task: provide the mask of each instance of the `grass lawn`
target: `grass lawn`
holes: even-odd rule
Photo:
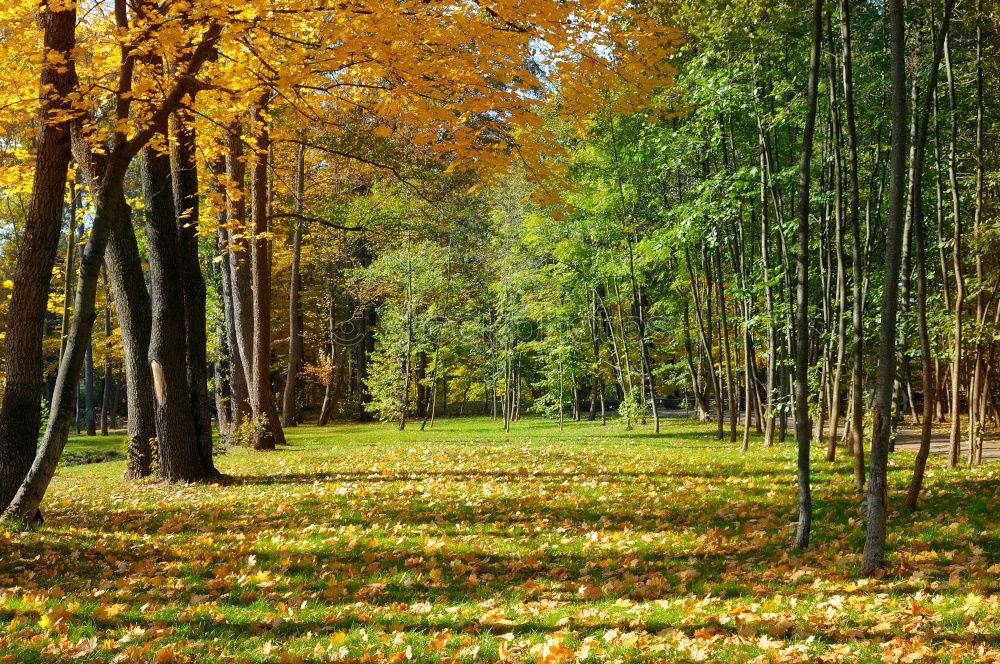
[[[397,432],[387,425],[342,425],[289,430],[289,447],[268,454],[230,448],[217,462],[235,480],[227,485],[125,484],[122,461],[62,467],[43,506],[47,523],[35,532],[0,532],[0,662],[529,662],[829,662],[1000,661],[999,465],[947,471],[941,457],[932,458],[923,508],[914,516],[892,511],[889,572],[876,582],[857,578],[864,532],[860,498],[851,489],[850,458],[827,464],[819,447],[814,454],[815,527],[812,547],[804,553],[790,549],[796,515],[793,444],[741,454],[733,444],[714,441],[713,428],[667,418],[660,436],[614,424],[572,423],[563,431],[541,418],[515,423],[509,436],[487,419],[439,420],[433,430]],[[913,455],[899,452],[891,458],[894,506],[900,504]]]

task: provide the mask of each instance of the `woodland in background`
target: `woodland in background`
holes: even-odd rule
[[[348,418],[430,428],[444,415],[486,414],[508,430],[529,410],[564,419],[621,417],[629,428],[687,407],[748,454],[751,431],[763,432],[764,445],[798,443],[799,522],[794,545],[808,547],[812,516],[810,449],[824,447],[826,463],[851,467],[855,489],[868,494],[864,574],[884,567],[887,505],[901,501],[916,510],[934,429],[948,430],[951,465],[981,463],[985,440],[1000,426],[998,240],[996,3],[984,1],[604,3],[268,3],[117,3],[13,3],[2,10],[0,58],[10,73],[0,93],[0,273],[5,356],[0,432],[0,498],[7,520],[43,519],[44,496],[72,428],[106,431],[127,423],[129,481],[157,474],[168,483],[220,479],[212,458],[227,444],[274,450],[290,426]],[[887,455],[902,426],[920,425],[921,445],[907,496],[889,494]]]

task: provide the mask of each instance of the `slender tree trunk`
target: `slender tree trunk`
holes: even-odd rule
[[[982,463],[982,449],[983,445],[982,428],[984,421],[983,407],[978,404],[982,395],[985,396],[984,383],[986,369],[983,357],[982,337],[987,315],[986,289],[984,273],[983,253],[977,244],[975,262],[976,278],[978,287],[976,297],[976,317],[977,325],[973,352],[975,359],[972,386],[969,396],[970,412],[968,425],[969,447],[968,462],[970,466]],[[983,39],[982,35],[983,7],[982,0],[976,0],[976,110],[975,133],[975,154],[976,166],[973,223],[974,237],[979,238],[981,230],[984,190],[983,134],[984,130],[983,111]]]
[[[835,459],[841,408],[841,394],[846,345],[846,308],[847,292],[844,247],[844,231],[842,147],[843,139],[840,111],[837,93],[835,46],[833,39],[832,20],[828,19],[829,65],[829,91],[831,122],[833,133],[833,156],[835,247],[833,248],[836,258],[836,290],[837,298],[836,321],[836,356],[830,398],[830,426],[828,439],[827,460],[832,463]]]
[[[728,403],[729,419],[729,436],[730,442],[735,442],[737,438],[737,424],[739,407],[733,358],[733,352],[730,345],[730,337],[728,315],[725,297],[725,293],[722,269],[722,263],[718,247],[716,247],[715,260],[717,270],[718,296],[724,346],[724,354],[726,370],[726,391]]]
[[[718,377],[714,369],[714,356],[712,351],[710,338],[706,330],[705,319],[702,312],[702,300],[698,283],[698,277],[690,257],[690,252],[685,247],[685,257],[690,279],[692,296],[695,308],[696,320],[703,349],[708,360],[710,377],[712,381],[712,387],[718,405],[721,401]],[[718,417],[718,426],[717,437],[722,439],[721,417]]]
[[[221,181],[225,178],[240,194],[234,195],[225,187],[223,193],[226,199],[226,209],[221,215],[218,233],[221,257],[220,266],[230,389],[231,434],[235,435],[247,419],[252,417],[246,373],[248,366],[245,361],[244,349],[247,344],[243,334],[246,329],[242,316],[249,308],[248,302],[249,290],[244,298],[242,285],[245,281],[246,251],[234,251],[236,247],[245,248],[245,236],[225,227],[245,228],[245,202],[242,194],[245,174],[245,167],[242,160],[242,144],[234,132],[229,137],[229,151],[226,157],[217,161],[215,166],[216,176]]]
[[[619,391],[619,398],[623,399],[628,390],[626,384],[626,380],[623,368],[621,352],[610,314],[604,301],[603,286],[594,289],[598,309],[601,317],[601,325],[610,345],[612,366]]]
[[[819,63],[822,28],[822,0],[814,0],[812,11],[812,40],[809,75],[807,86],[807,111],[799,173],[798,214],[798,244],[796,256],[796,266],[795,377],[794,391],[795,411],[795,434],[798,447],[798,489],[799,517],[794,545],[800,549],[808,546],[811,530],[812,508],[810,481],[810,428],[808,407],[809,323],[808,306],[809,226],[811,163],[818,92]]]
[[[65,250],[66,254],[64,268],[63,308],[60,327],[60,338],[59,359],[61,360],[63,354],[71,320],[72,308],[71,304],[74,291],[73,287],[75,272],[77,209],[78,192],[75,183],[71,180],[69,185],[70,199],[70,213]]]
[[[843,67],[842,72],[846,117],[850,181],[850,200],[848,212],[852,237],[851,244],[852,268],[852,343],[850,405],[850,428],[852,432],[851,446],[854,457],[854,480],[856,491],[864,491],[865,479],[864,429],[863,422],[863,329],[865,264],[861,241],[859,169],[856,122],[853,88],[853,76],[852,33],[850,19],[850,0],[839,0]]]
[[[707,410],[704,402],[704,398],[699,373],[695,368],[692,342],[690,332],[690,321],[688,300],[684,297],[684,333],[685,355],[689,376],[692,386],[692,390],[694,394],[697,418],[699,422],[705,422]]]
[[[926,237],[924,220],[922,187],[929,119],[936,94],[939,68],[945,40],[949,31],[954,0],[945,0],[941,31],[935,36],[933,58],[923,105],[920,112],[919,125],[913,150],[912,180],[909,195],[916,240],[917,264],[917,321],[920,344],[923,400],[923,418],[921,422],[921,439],[906,500],[907,507],[911,510],[916,509],[931,448],[931,439],[936,380],[935,370],[931,350],[927,318]]]
[[[250,357],[251,370],[248,378],[251,406],[254,418],[258,424],[254,430],[253,447],[258,450],[270,450],[285,442],[281,426],[275,417],[276,413],[271,387],[270,364],[270,339],[271,308],[270,287],[271,273],[269,253],[268,184],[268,167],[270,142],[269,129],[263,114],[268,101],[266,97],[254,106],[251,124],[254,132],[254,152],[252,158],[251,189],[251,208],[252,230],[250,278],[252,285],[252,339]]]
[[[84,418],[86,430],[86,436],[96,436],[95,402],[95,372],[93,354],[93,342],[92,339],[87,348],[85,357],[84,382],[84,397],[85,411]]]
[[[331,366],[326,382],[323,401],[318,422],[318,426],[325,426],[333,414],[339,400],[340,387],[343,377],[343,368],[346,363],[346,352],[339,357],[339,345],[336,338],[337,320],[337,300],[332,278],[328,282],[328,324],[329,354]]]
[[[905,38],[902,0],[889,0],[888,11],[891,39],[891,164],[885,259],[885,275],[880,326],[880,342],[877,389],[873,407],[873,424],[871,460],[867,507],[867,532],[862,563],[862,574],[870,575],[884,566],[888,507],[887,466],[891,424],[889,411],[896,372],[896,336],[901,248],[903,226],[906,165],[906,121]]]
[[[564,386],[563,363],[560,357],[559,368],[559,430],[562,431],[564,426]]]
[[[948,163],[948,168],[953,220],[953,265],[955,282],[954,315],[954,341],[951,374],[952,379],[951,392],[951,424],[949,458],[948,463],[949,467],[957,466],[961,448],[961,375],[963,335],[962,314],[966,292],[962,263],[962,230],[957,173],[957,157],[956,153],[958,137],[957,122],[957,107],[954,78],[952,70],[950,50],[950,35],[946,34],[944,44],[944,58],[947,81],[950,117],[950,141]]]
[[[299,300],[301,288],[301,272],[300,268],[301,256],[302,232],[301,225],[297,222],[293,230],[291,271],[289,291],[289,336],[288,367],[283,396],[282,426],[296,426],[297,398],[297,389],[298,375],[302,371],[303,355],[303,323]],[[295,212],[301,214],[303,210],[305,178],[305,144],[299,144],[296,161],[295,200]]]
[[[766,194],[767,189],[766,170],[766,146],[762,132],[759,140],[760,154],[760,209],[761,213],[760,244],[764,284],[765,306],[767,317],[767,359],[765,383],[764,421],[764,447],[771,447],[774,442],[775,425],[774,404],[775,381],[777,370],[777,335],[770,275],[768,246],[770,238]]]
[[[115,392],[111,363],[111,295],[107,280],[107,272],[105,268],[104,275],[105,310],[104,315],[104,343],[105,347],[102,394],[101,419],[101,436],[108,436],[110,412],[113,396]]]

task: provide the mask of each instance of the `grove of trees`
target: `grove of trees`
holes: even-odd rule
[[[0,59],[8,76],[0,89],[0,326],[5,338],[0,411],[0,503],[5,521],[42,520],[46,492],[73,427],[107,430],[127,421],[127,482],[155,475],[167,482],[225,481],[212,460],[229,444],[269,451],[285,444],[284,430],[302,423],[373,418],[424,429],[445,415],[485,414],[509,430],[527,413],[658,426],[667,410],[688,409],[747,454],[757,431],[764,446],[797,443],[798,523],[793,545],[808,547],[814,507],[810,486],[815,449],[852,479],[867,512],[863,575],[884,568],[890,503],[917,508],[934,429],[947,430],[949,465],[981,463],[989,434],[1000,426],[997,174],[997,4],[986,0],[851,3],[847,0],[648,2],[276,2],[14,1],[0,11]],[[904,427],[917,427],[920,446],[906,495],[886,482],[890,452]]]

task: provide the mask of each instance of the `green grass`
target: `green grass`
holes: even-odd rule
[[[62,465],[79,465],[106,461],[125,460],[125,450],[124,446],[125,431],[111,433],[106,436],[69,435],[65,452],[61,461]]]
[[[220,469],[234,477],[227,485],[126,484],[121,461],[62,467],[45,502],[46,526],[32,532],[0,532],[0,662],[90,661],[95,662],[635,662],[676,661],[769,662],[992,661],[1000,656],[1000,547],[997,466],[947,471],[939,458],[932,459],[923,509],[914,516],[892,511],[888,574],[876,581],[857,578],[863,535],[861,501],[851,488],[849,457],[828,465],[817,447],[814,456],[815,528],[811,547],[803,553],[790,549],[795,519],[794,449],[790,443],[763,450],[755,437],[751,454],[714,439],[713,427],[668,418],[659,437],[645,427],[629,432],[617,424],[571,423],[562,433],[550,420],[530,419],[514,424],[509,436],[487,418],[440,420],[433,430],[399,432],[386,425],[343,425],[288,430],[289,447],[267,454],[232,448],[217,459]],[[899,505],[913,456],[898,452],[892,459],[892,505]],[[73,438],[70,450],[121,444]]]

